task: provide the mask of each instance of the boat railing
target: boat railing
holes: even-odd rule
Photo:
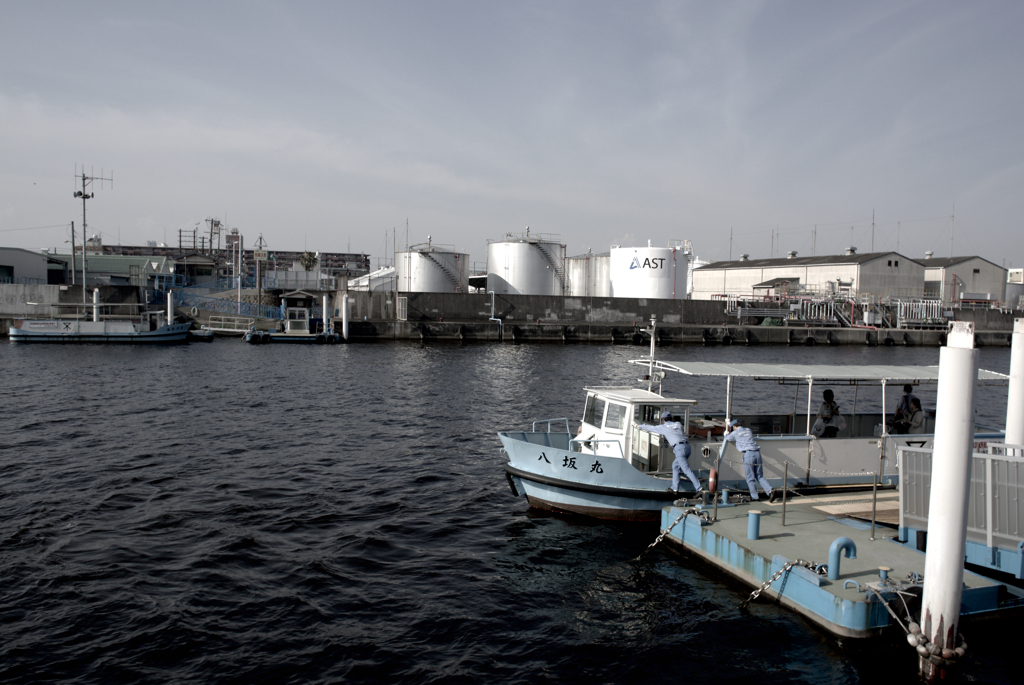
[[[538,424],[546,424],[546,432],[550,433],[552,424],[560,422],[563,422],[565,426],[565,433],[570,433],[568,418],[553,418],[555,419],[537,420],[532,423],[532,432],[538,432],[537,429]]]
[[[224,332],[244,333],[249,330],[255,323],[255,319],[223,316],[209,316],[209,324],[204,324],[200,327],[205,330]]]
[[[91,320],[94,315],[101,320],[129,320],[144,321],[146,316],[151,312],[144,310],[145,304],[137,302],[115,303],[58,303],[46,304],[31,302],[26,302],[27,305],[39,307],[47,307],[49,318],[65,319],[70,318],[74,319]]]
[[[604,443],[610,443],[616,445],[618,449],[618,457],[624,459],[624,455],[621,441],[616,439],[575,438],[570,441],[570,450],[580,452],[589,451],[593,454],[597,454],[598,445]],[[580,449],[573,449],[572,444],[578,445]]]
[[[1009,444],[992,442],[979,446],[972,454],[967,523],[968,561],[999,569],[1000,557],[1016,558],[1016,568],[1007,569],[1019,578],[1024,576],[1024,564],[1020,555],[1024,545],[1024,507],[1019,505],[1024,499],[1024,445]],[[932,448],[900,446],[898,450],[900,525],[901,540],[913,530],[922,532],[928,529],[932,465]]]

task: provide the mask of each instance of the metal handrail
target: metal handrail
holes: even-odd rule
[[[597,454],[597,449],[596,445],[599,443],[613,443],[619,447],[619,457],[624,459],[625,457],[622,448],[622,444],[619,440],[613,439],[580,438],[574,438],[570,440],[570,450],[573,443],[579,444],[580,448],[579,452],[583,453],[583,443],[594,444],[590,447],[592,454]]]
[[[543,423],[547,423],[547,433],[551,433],[551,424],[557,422],[564,422],[566,428],[565,433],[570,433],[568,418],[552,418],[554,419],[541,420],[537,420],[532,423],[532,428],[531,432],[538,432],[536,429],[537,424]]]

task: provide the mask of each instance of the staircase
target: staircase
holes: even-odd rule
[[[555,254],[551,248],[549,243],[537,242],[533,243],[545,258],[548,263],[555,273],[558,281],[562,289],[562,296],[571,296],[571,288],[569,280],[565,270],[563,261]]]
[[[459,274],[455,273],[449,265],[443,260],[439,259],[429,252],[424,251],[419,253],[423,256],[435,264],[454,286],[456,292],[462,292],[462,283]]]

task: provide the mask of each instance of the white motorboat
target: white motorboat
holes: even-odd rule
[[[118,309],[138,310],[139,304],[94,304],[59,305],[60,309],[72,308],[77,310],[77,315],[73,318],[58,317],[32,320],[14,320],[9,330],[10,343],[79,344],[172,344],[188,342],[191,323],[168,322],[164,310],[121,315],[110,313]],[[83,312],[92,309],[91,321]]]
[[[731,445],[719,460],[723,427],[736,417],[754,431],[764,462],[764,471],[772,486],[803,490],[827,487],[870,487],[875,482],[893,486],[897,480],[896,449],[901,446],[932,447],[933,418],[926,421],[924,434],[892,435],[887,429],[884,394],[887,384],[937,384],[938,366],[847,366],[657,361],[654,354],[654,325],[652,321],[650,357],[629,362],[646,368],[645,388],[615,387],[587,387],[583,417],[576,435],[571,435],[568,418],[535,421],[529,431],[507,431],[498,434],[508,458],[505,470],[512,491],[536,508],[620,520],[657,520],[664,505],[676,497],[668,491],[674,454],[661,437],[640,427],[644,424],[657,424],[661,412],[668,410],[686,426],[692,449],[689,465],[705,483],[715,468],[718,487],[749,494],[743,474],[742,457]],[[668,372],[689,376],[720,376],[726,379],[725,413],[696,414],[697,399],[662,395],[661,384]],[[773,407],[755,414],[733,415],[734,380],[741,378],[797,386],[791,413]],[[818,439],[810,432],[817,409],[812,389],[825,385],[853,387],[855,394],[851,412],[843,414],[847,426],[835,437]],[[861,386],[876,386],[882,390],[882,412],[857,412],[856,399]],[[1005,385],[1009,377],[995,372],[979,370],[979,383]],[[1003,439],[1002,430],[976,431],[976,444]],[[806,412],[798,411],[799,389],[805,385],[809,388]],[[682,487],[692,495],[692,488],[684,477]]]

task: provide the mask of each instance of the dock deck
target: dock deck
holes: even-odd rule
[[[782,574],[756,601],[772,598],[837,636],[845,638],[862,638],[876,635],[897,623],[886,608],[886,602],[906,625],[906,613],[916,615],[923,586],[925,554],[897,541],[897,529],[876,525],[874,541],[871,537],[871,524],[853,516],[871,518],[872,493],[855,493],[787,498],[784,527],[782,499],[772,503],[762,501],[717,508],[717,520],[709,524],[692,512],[675,525],[665,538],[750,586],[753,591],[788,563],[799,559],[819,565],[839,562],[839,580],[832,580],[798,564]],[[979,615],[1020,608],[1024,603],[1024,591],[965,570],[962,615]],[[898,493],[894,491],[879,492],[876,522],[898,517]],[[829,553],[834,542],[847,537],[856,547],[856,559]],[[688,507],[673,505],[662,510],[661,530],[667,529]],[[757,540],[748,539],[748,520],[750,511],[760,511],[759,536]],[[888,581],[881,580],[879,567],[888,567]],[[702,505],[701,510],[711,514],[713,505]]]

